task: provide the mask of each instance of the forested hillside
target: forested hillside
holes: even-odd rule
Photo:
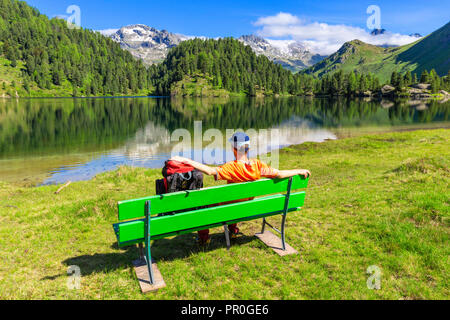
[[[0,89],[14,91],[39,92],[55,92],[77,96],[82,95],[107,95],[136,94],[149,89],[148,72],[141,61],[134,59],[129,52],[122,50],[118,44],[96,32],[80,29],[69,29],[65,21],[60,19],[49,19],[22,1],[10,0],[0,0],[0,46],[1,64],[0,68],[2,85]]]
[[[304,75],[297,76],[270,61],[266,56],[257,56],[250,47],[233,38],[225,38],[217,40],[206,40],[196,39],[183,42],[177,47],[170,51],[165,61],[161,64],[150,68],[154,85],[158,94],[164,95],[178,93],[177,88],[185,95],[191,95],[202,89],[215,90],[224,90],[228,92],[252,95],[260,94],[297,94],[312,91],[312,78]]]

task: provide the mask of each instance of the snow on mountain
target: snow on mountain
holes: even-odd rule
[[[294,72],[309,67],[322,60],[327,57],[312,53],[308,46],[294,40],[280,40],[264,39],[264,38],[252,35],[247,35],[239,38],[239,40],[245,44],[250,46],[257,55],[265,55],[271,60]]]
[[[119,43],[123,49],[130,51],[135,57],[143,60],[146,65],[150,65],[160,63],[167,55],[170,49],[178,45],[183,41],[189,40],[195,38],[208,39],[205,37],[187,36],[185,35],[172,33],[165,30],[160,30],[141,24],[137,24],[123,27],[112,34],[113,29],[101,31],[100,32],[111,37],[115,41]],[[247,35],[239,38],[238,40],[245,44],[250,46],[257,55],[265,55],[271,60],[282,65],[286,68],[295,72],[310,66],[324,59],[325,57],[311,52],[308,47],[301,43],[291,40],[276,40],[266,39],[252,35]]]
[[[112,39],[120,44],[122,48],[131,52],[135,57],[143,60],[146,65],[151,65],[163,61],[167,55],[169,50],[184,41],[189,39],[190,37],[175,34],[164,30],[160,30],[141,24],[134,25],[123,27],[113,34],[111,36]]]

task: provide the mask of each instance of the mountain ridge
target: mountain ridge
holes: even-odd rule
[[[137,58],[142,60],[148,66],[155,64],[161,63],[167,56],[170,49],[177,46],[184,41],[196,38],[207,39],[206,37],[187,36],[170,32],[166,30],[161,30],[142,24],[133,24],[135,25],[124,26],[112,34],[107,35],[116,42],[120,44],[122,48],[128,51]],[[246,45],[250,46],[257,55],[264,55],[274,62],[294,72],[302,70],[313,65],[326,57],[315,53],[300,43],[293,40],[270,40],[254,35],[242,35],[238,40]]]
[[[264,55],[274,62],[281,65],[287,69],[296,72],[308,67],[309,67],[322,60],[327,57],[318,54],[312,53],[310,49],[301,43],[293,40],[272,40],[253,35],[244,35],[237,39],[249,47],[258,55]]]
[[[376,73],[382,82],[388,80],[393,71],[404,73],[410,71],[419,75],[422,71],[427,70],[435,69],[440,76],[446,75],[450,67],[450,23],[448,23],[429,35],[414,42],[400,47],[384,47],[372,45],[359,40],[354,40],[347,42],[336,52],[315,65],[303,71],[304,73],[320,77],[341,70],[345,72],[357,71],[363,73]]]

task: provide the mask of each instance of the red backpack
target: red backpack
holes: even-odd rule
[[[180,162],[174,161],[166,161],[165,164],[164,168],[162,169],[162,173],[165,178],[172,175],[176,173],[178,173],[182,174],[194,171],[194,167],[191,166]]]
[[[156,194],[158,195],[180,191],[189,190],[195,190],[203,188],[203,174],[192,166],[182,163],[175,161],[166,161],[164,166],[162,170],[162,174],[165,178],[156,181]]]

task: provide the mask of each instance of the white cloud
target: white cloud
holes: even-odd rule
[[[295,16],[288,13],[280,13],[274,16],[261,17],[253,24],[260,27],[256,34],[264,37],[279,38],[290,38],[300,42],[310,49],[310,51],[324,55],[329,55],[337,51],[345,42],[357,39],[375,45],[393,45],[398,46],[407,44],[419,40],[415,37],[394,33],[387,32],[384,34],[374,36],[364,29],[346,25],[332,25],[317,22],[307,23]]]
[[[99,32],[105,36],[109,36],[117,32],[120,29],[115,28],[117,29],[111,29],[97,30],[97,32]]]
[[[264,25],[286,25],[299,24],[301,21],[298,17],[294,16],[289,13],[285,13],[281,12],[274,16],[262,17],[257,20],[257,21],[253,24],[257,26]]]

